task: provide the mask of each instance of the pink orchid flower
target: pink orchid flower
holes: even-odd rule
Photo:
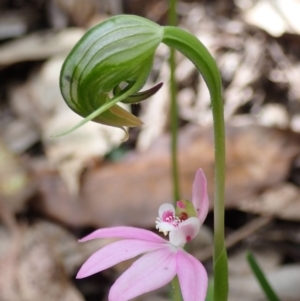
[[[184,201],[177,202],[177,211],[171,204],[163,204],[159,209],[159,216],[156,222],[157,229],[165,234],[169,234],[169,241],[164,239],[150,231],[133,227],[116,227],[99,229],[79,241],[83,242],[99,238],[120,238],[121,240],[110,244],[102,248],[93,254],[83,265],[75,278],[83,278],[99,272],[111,267],[121,262],[135,257],[139,255],[144,254],[131,265],[115,282],[109,291],[108,301],[127,301],[140,295],[159,288],[167,284],[177,275],[181,289],[182,294],[184,301],[205,301],[208,279],[206,271],[202,264],[195,258],[183,249],[184,245],[198,234],[200,227],[207,215],[209,207],[209,202],[207,194],[206,179],[203,172],[200,168],[196,174],[193,186],[192,202]],[[179,215],[175,215],[178,211]]]

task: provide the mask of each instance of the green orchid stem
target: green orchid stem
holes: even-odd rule
[[[225,178],[225,131],[223,109],[222,89],[221,80],[218,68],[213,58],[203,44],[195,37],[187,32],[175,27],[170,27],[166,26],[164,30],[163,43],[179,51],[191,60],[202,74],[210,92],[211,98],[214,123],[215,155],[215,184],[214,213],[214,301],[226,301],[228,294],[228,276],[227,257],[224,239],[224,200]]]
[[[171,156],[172,170],[173,192],[173,199],[175,203],[180,199],[179,177],[178,166],[177,154],[178,122],[178,113],[177,100],[176,93],[177,87],[175,79],[175,53],[174,49],[171,49],[170,56],[170,83],[171,105],[170,111],[171,115]]]
[[[172,47],[170,50],[169,67],[170,65],[170,84],[171,106],[170,110],[171,128],[171,161],[172,171],[173,193],[173,199],[176,206],[176,201],[180,200],[179,178],[177,156],[177,148],[178,126],[178,119],[177,94],[177,88],[175,75],[176,67],[175,55],[175,51]],[[169,25],[176,26],[177,24],[176,3],[178,2],[175,0],[169,0],[169,13],[168,17],[169,21]]]
[[[180,301],[184,300],[182,298],[179,282],[179,280],[177,276],[176,275],[172,281],[171,286],[172,284],[173,300],[176,301]]]
[[[175,52],[174,48],[170,48],[169,67],[170,65],[170,97],[171,101],[170,112],[171,136],[171,167],[173,195],[174,206],[176,206],[176,202],[180,199],[179,178],[178,173],[177,148],[178,126],[178,120],[177,95],[177,88],[175,74],[176,69]],[[177,15],[176,10],[177,0],[169,0],[169,6],[168,21],[169,25],[173,26],[177,26]],[[181,291],[177,275],[173,280],[172,283],[173,301],[182,301]]]

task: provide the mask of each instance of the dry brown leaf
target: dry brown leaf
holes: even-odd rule
[[[34,189],[34,185],[32,179],[29,174],[16,156],[0,141],[0,206],[3,201],[6,207],[9,211],[13,213],[18,212],[23,209],[25,203],[28,199],[33,193]]]
[[[77,41],[81,38],[84,33],[84,29],[74,28],[69,28],[57,33],[51,32],[35,33],[6,43],[0,47],[0,66],[8,66],[19,62],[26,61],[44,60],[52,56],[59,55],[66,55],[73,47]]]
[[[29,149],[33,145],[39,141],[40,134],[38,129],[34,127],[33,123],[22,119],[14,118],[8,122],[1,130],[1,137],[3,141],[14,154],[20,154]]]
[[[283,183],[279,185],[269,189],[259,195],[252,197],[248,199],[241,200],[238,207],[242,210],[258,214],[277,217],[288,220],[296,221],[300,221],[300,189],[296,186],[292,184],[287,183]]]
[[[25,34],[28,29],[29,25],[29,19],[27,15],[23,12],[19,12],[13,11],[15,12],[3,11],[3,9],[0,13],[0,40],[17,37]]]
[[[259,1],[250,9],[245,11],[244,15],[244,19],[250,24],[257,26],[265,30],[270,34],[276,37],[280,36],[284,33],[288,32],[300,34],[300,20],[299,22],[300,5],[299,1],[295,0],[276,0],[270,1],[262,0],[264,1]]]
[[[1,301],[13,301],[17,300],[32,301],[44,300],[79,301],[84,300],[78,290],[70,283],[68,278],[61,263],[61,259],[53,247],[50,238],[37,227],[20,230],[19,234],[10,239],[10,244],[8,249],[1,254],[0,260],[1,272],[7,277],[1,277],[0,283]]]
[[[97,12],[99,4],[97,5],[97,2],[93,0],[52,0],[53,4],[57,5],[57,7],[61,9],[77,26],[85,26]]]
[[[245,42],[245,52],[243,56],[244,57],[240,57],[240,61],[238,62],[231,82],[224,93],[224,97],[226,100],[224,107],[224,114],[226,118],[231,117],[236,111],[239,107],[245,104],[250,101],[253,97],[254,92],[251,86],[261,75],[264,57],[264,54],[262,54],[262,46],[263,40],[260,38],[250,37]]]
[[[169,86],[168,82],[169,72],[169,67],[166,58],[168,51],[167,47],[164,45],[160,45],[157,50],[158,54],[162,59],[163,63],[160,63],[158,68],[159,76],[156,82],[162,82],[164,83],[160,90],[156,94],[152,96],[150,100],[142,103],[142,109],[139,117],[144,123],[139,134],[137,144],[137,148],[139,151],[143,151],[147,150],[150,146],[164,131],[168,120],[170,103],[169,98]],[[156,69],[157,68],[157,64],[155,64]]]
[[[275,103],[271,104],[267,104],[263,106],[261,111],[257,119],[258,119],[258,123],[264,126],[276,127],[279,128],[283,129],[287,129],[289,125],[289,116],[285,106],[278,104],[273,104]]]
[[[52,6],[57,10],[59,10],[69,17],[73,23],[77,26],[86,27],[95,21],[98,23],[102,21],[108,17],[105,15],[113,15],[122,14],[122,0],[109,0],[105,1],[91,0],[52,0]]]

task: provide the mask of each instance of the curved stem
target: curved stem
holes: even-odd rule
[[[164,32],[163,43],[181,52],[193,62],[202,75],[210,91],[214,124],[215,154],[215,186],[214,209],[214,296],[214,300],[219,301],[226,301],[228,293],[228,283],[227,258],[224,239],[224,200],[225,178],[225,132],[223,111],[222,88],[220,75],[215,61],[203,44],[195,37],[187,32],[175,27],[165,27]]]

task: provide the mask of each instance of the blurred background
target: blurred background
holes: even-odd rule
[[[132,262],[127,262],[86,279],[74,280],[77,270],[90,254],[112,240],[108,239],[81,244],[76,240],[97,228],[118,225],[129,225],[153,229],[160,203],[172,202],[170,160],[168,62],[169,51],[163,44],[158,48],[152,72],[145,89],[159,82],[164,82],[162,89],[149,100],[129,108],[144,121],[144,127],[130,129],[130,140],[121,144],[124,134],[121,130],[90,123],[66,136],[55,138],[50,137],[69,128],[82,119],[66,106],[60,94],[58,80],[62,63],[69,52],[87,29],[111,16],[124,13],[143,16],[163,25],[167,24],[168,0],[0,0],[0,301],[84,301],[106,301],[109,288],[115,280]],[[227,129],[226,241],[229,251],[230,301],[261,301],[265,300],[245,261],[245,252],[251,248],[282,301],[300,301],[300,66],[300,0],[179,0],[178,5],[179,26],[196,35],[208,48],[216,59],[222,75]],[[193,178],[197,168],[202,167],[207,175],[211,202],[213,197],[213,149],[212,122],[209,93],[200,75],[187,59],[178,53],[177,58],[178,103],[180,119],[179,154],[181,196],[190,199]],[[211,211],[199,236],[190,247],[192,253],[202,261],[211,275],[212,261],[213,217]],[[168,300],[168,289],[164,288],[135,300]]]

